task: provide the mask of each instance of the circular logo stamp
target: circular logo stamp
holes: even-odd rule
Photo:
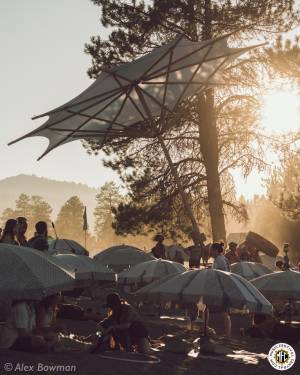
[[[296,355],[294,349],[289,345],[285,343],[279,343],[273,346],[272,346],[268,354],[268,360],[270,364],[273,368],[277,370],[284,371],[290,369],[294,364],[296,359]]]

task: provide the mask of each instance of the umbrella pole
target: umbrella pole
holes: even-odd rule
[[[207,334],[208,318],[208,308],[206,304],[204,312],[204,335],[206,338]]]
[[[157,137],[171,170],[171,172],[177,185],[185,210],[190,220],[192,225],[193,233],[195,236],[198,243],[194,245],[202,244],[202,240],[199,228],[197,222],[195,218],[194,213],[188,199],[188,197],[181,182],[177,169],[174,165],[172,160],[168,149],[165,144],[163,137],[159,134]]]

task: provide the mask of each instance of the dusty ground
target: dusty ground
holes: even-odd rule
[[[232,357],[225,354],[219,355],[202,355],[198,357],[190,357],[183,350],[198,336],[198,332],[188,330],[182,326],[159,321],[155,318],[145,318],[152,338],[157,347],[153,354],[161,359],[160,363],[151,365],[130,363],[116,360],[104,359],[86,352],[84,345],[69,339],[62,339],[63,344],[57,352],[40,355],[17,352],[6,350],[0,350],[0,375],[9,373],[28,374],[59,374],[74,373],[80,375],[120,375],[142,374],[151,375],[194,375],[203,374],[207,375],[224,374],[240,374],[244,375],[261,374],[266,375],[279,373],[269,365],[265,356],[274,342],[247,338],[239,336],[239,327],[246,324],[244,320],[238,317],[234,317],[234,330],[235,336],[230,342],[221,337],[214,338],[220,349],[228,352]],[[69,332],[79,335],[87,335],[95,331],[95,323],[90,321],[85,322],[79,321],[63,320]],[[98,294],[96,301],[91,301],[87,299],[81,299],[80,304],[85,307],[91,307],[98,310],[103,302],[103,293],[107,293],[107,289]],[[298,358],[292,369],[288,370],[287,374],[300,374],[300,346],[294,348]],[[218,329],[218,322],[212,319],[210,323]],[[51,368],[46,366],[61,366]],[[242,351],[238,355],[237,351]]]

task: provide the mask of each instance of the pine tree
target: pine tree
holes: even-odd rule
[[[31,204],[31,197],[26,194],[21,194],[17,200],[16,203],[16,216],[29,217],[31,216],[32,207]]]
[[[65,202],[65,204],[61,208],[58,214],[57,219],[55,224],[58,236],[61,238],[71,239],[76,241],[80,243],[84,243],[83,218],[84,206],[82,202],[78,196],[73,196]]]
[[[103,237],[106,236],[111,238],[114,234],[112,229],[112,225],[114,218],[113,213],[113,209],[119,206],[119,205],[124,199],[122,195],[120,194],[118,186],[113,182],[107,182],[101,187],[100,192],[96,196],[96,200],[97,204],[94,211],[95,221],[95,233],[98,241],[103,241]]]
[[[52,209],[50,205],[40,196],[32,196],[30,206],[31,204],[31,210],[29,218],[29,222],[32,227],[39,221],[44,221],[48,224],[52,223],[51,222],[51,217]]]
[[[93,36],[90,43],[86,45],[86,52],[92,56],[92,66],[88,72],[91,77],[96,77],[101,69],[133,59],[174,37],[178,33],[183,33],[192,41],[200,41],[219,36],[225,33],[240,30],[231,38],[237,43],[242,39],[249,42],[260,35],[268,35],[289,30],[299,21],[293,0],[242,0],[233,2],[229,0],[158,0],[149,2],[139,1],[91,0],[95,4],[102,7],[101,21],[104,26],[113,28],[107,41]],[[190,139],[183,140],[182,134],[169,147],[173,149],[175,156],[184,146],[186,150],[195,150],[195,138],[197,143],[196,147],[197,157],[195,169],[190,163],[191,155],[185,155],[183,159],[188,159],[188,167],[180,160],[182,171],[193,169],[200,172],[204,168],[204,178],[199,178],[198,185],[203,193],[203,182],[207,193],[198,195],[198,201],[207,201],[207,207],[211,220],[212,234],[215,241],[225,237],[224,204],[227,200],[225,196],[230,178],[227,171],[235,167],[242,167],[246,176],[255,167],[262,168],[260,141],[256,132],[258,104],[252,92],[257,85],[257,64],[263,57],[253,54],[246,62],[236,64],[235,69],[225,77],[233,83],[242,84],[242,89],[232,87],[214,90],[209,89],[189,101],[185,117],[182,122],[193,130]],[[136,154],[140,158],[139,147],[142,142],[122,140],[118,142],[112,141],[106,149],[107,153],[117,152],[120,158],[114,165],[115,169],[121,170],[128,166],[128,154],[136,147]],[[89,152],[98,151],[100,145],[93,140],[88,143]],[[145,180],[143,173],[138,172],[129,177],[137,183],[140,177]],[[153,148],[153,141],[149,142],[144,163],[148,167],[149,149]],[[150,166],[148,171],[152,176],[152,180],[157,180],[156,168]],[[187,189],[189,185],[189,181],[184,175],[183,180]],[[233,207],[237,204],[230,199],[228,204]],[[169,194],[176,194],[173,188]],[[161,153],[156,150],[155,157]],[[235,189],[231,184],[231,193]],[[158,199],[153,199],[155,206]],[[164,177],[168,172],[166,166]],[[197,190],[196,183],[192,186]],[[257,147],[251,147],[255,142]]]
[[[4,228],[6,221],[10,219],[14,219],[18,216],[16,216],[16,211],[10,208],[6,208],[2,213],[1,218],[1,224],[2,228]]]

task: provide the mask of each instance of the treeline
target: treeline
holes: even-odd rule
[[[51,216],[53,210],[50,204],[43,197],[34,195],[21,194],[15,202],[15,208],[7,208],[2,212],[1,221],[1,226],[4,227],[5,223],[8,219],[20,217],[26,217],[28,222],[28,231],[27,236],[33,235],[35,223],[39,221],[44,221],[48,223],[50,236],[55,236],[51,223],[53,220],[59,238],[63,238],[72,239],[82,244],[84,243],[85,235],[83,229],[83,222],[84,204],[78,196],[72,196],[61,207],[55,221]],[[120,239],[116,236],[112,227],[112,223],[114,219],[112,210],[120,204],[125,198],[120,192],[118,186],[112,182],[108,182],[102,186],[95,198],[97,203],[93,214],[95,218],[95,223],[94,228],[89,227],[87,234],[87,245],[88,249],[104,248],[111,245],[120,243]]]

